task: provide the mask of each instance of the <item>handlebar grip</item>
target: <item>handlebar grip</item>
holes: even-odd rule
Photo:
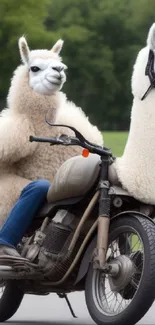
[[[38,137],[32,136],[30,136],[29,139],[30,142],[51,142],[52,140],[53,139],[45,138]]]
[[[30,136],[29,138],[29,142],[31,142],[35,141],[33,136]]]
[[[63,144],[63,141],[57,138],[47,138],[32,136],[30,136],[29,139],[30,142],[37,142],[46,143],[50,143],[51,145],[58,144],[56,145]]]
[[[44,142],[45,140],[46,139],[36,137],[34,136],[30,136],[29,139],[30,142]]]

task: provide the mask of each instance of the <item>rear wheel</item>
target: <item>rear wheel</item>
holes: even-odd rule
[[[16,281],[8,281],[5,283],[1,284],[0,293],[0,322],[3,322],[11,318],[16,312],[20,305],[24,295],[23,291],[18,287]]]
[[[118,264],[119,273],[114,277],[106,274],[102,271],[94,269],[92,265],[90,267],[87,276],[85,289],[86,301],[89,312],[95,322],[100,325],[121,325],[128,324],[133,325],[139,321],[145,314],[151,306],[154,300],[155,294],[155,227],[151,221],[142,217],[134,215],[130,216],[129,213],[127,216],[114,220],[111,225],[109,236],[109,243],[107,255],[107,262]],[[125,241],[121,241],[123,237]]]

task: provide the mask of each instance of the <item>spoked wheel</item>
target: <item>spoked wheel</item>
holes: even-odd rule
[[[12,317],[16,312],[20,305],[24,295],[23,291],[18,287],[16,281],[9,281],[1,283],[0,284],[0,323],[3,322],[4,322]]]
[[[155,227],[151,221],[142,217],[134,215],[130,216],[129,215],[113,221],[110,228],[109,239],[109,245],[107,255],[107,262],[115,266],[117,271],[115,275],[111,276],[106,274],[102,271],[94,269],[92,265],[90,267],[87,276],[85,290],[86,300],[87,306],[91,316],[96,323],[100,325],[121,325],[128,324],[133,325],[141,319],[152,305],[155,295]]]

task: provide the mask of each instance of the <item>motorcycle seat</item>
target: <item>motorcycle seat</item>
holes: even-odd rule
[[[90,154],[86,159],[82,156],[76,156],[71,158],[63,163],[57,172],[54,178],[51,186],[49,189],[47,196],[48,203],[52,203],[57,201],[64,200],[81,196],[85,195],[94,185],[99,175],[100,169],[101,159],[98,155],[94,154]]]

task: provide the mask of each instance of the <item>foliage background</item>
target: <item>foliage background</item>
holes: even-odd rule
[[[20,58],[17,46],[17,40],[23,34],[27,37],[30,48],[50,48],[58,38],[62,38],[65,42],[62,54],[64,62],[68,65],[68,78],[64,89],[67,94],[69,99],[72,100],[84,110],[92,122],[98,125],[101,130],[127,130],[129,127],[132,98],[130,87],[130,82],[133,64],[135,60],[137,53],[141,47],[145,46],[146,39],[149,27],[155,20],[155,0],[149,0],[48,0],[0,0],[0,110],[4,107],[10,81],[13,71],[19,63]]]

